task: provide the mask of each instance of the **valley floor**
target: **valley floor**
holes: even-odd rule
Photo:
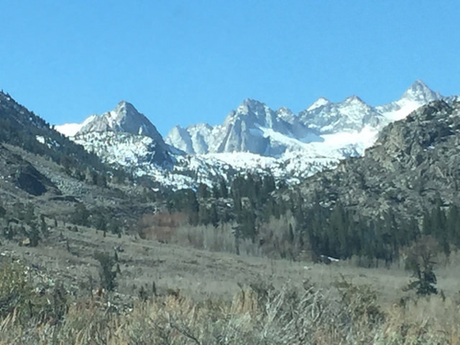
[[[24,331],[24,325],[15,320],[16,312],[0,314],[0,344],[20,343],[27,344],[213,344],[321,344],[358,343],[413,344],[412,339],[420,339],[419,344],[458,344],[460,332],[459,308],[460,272],[460,256],[454,253],[448,262],[441,262],[436,271],[441,295],[419,299],[402,289],[410,282],[410,274],[401,267],[370,269],[359,268],[346,261],[329,265],[268,259],[197,250],[126,235],[120,238],[109,233],[104,237],[102,232],[91,228],[78,227],[78,232],[59,226],[51,231],[50,236],[35,248],[20,246],[15,242],[3,240],[0,249],[1,267],[7,267],[14,260],[25,266],[28,281],[45,296],[52,296],[54,288],[61,283],[70,294],[68,311],[57,325],[52,326],[38,316],[35,323],[30,318]],[[96,251],[103,251],[113,255],[117,252],[119,271],[115,292],[97,295],[99,263],[93,258]],[[227,341],[218,342],[225,334]]]

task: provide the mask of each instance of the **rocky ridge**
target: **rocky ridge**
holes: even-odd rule
[[[460,152],[460,104],[457,99],[450,104],[444,101],[433,101],[411,113],[405,120],[394,122],[383,129],[375,145],[367,149],[363,157],[349,159],[341,162],[336,169],[312,176],[300,184],[297,195],[308,206],[321,199],[321,205],[330,208],[339,203],[363,216],[382,217],[389,209],[402,217],[409,214],[413,217],[420,216],[438,202],[445,206],[452,203],[459,204]],[[284,200],[294,197],[288,193],[283,196]]]
[[[407,90],[399,100],[383,106],[372,107],[356,96],[349,97],[342,102],[334,103],[324,98],[317,99],[310,107],[296,115],[286,107],[275,111],[259,101],[248,99],[228,115],[222,125],[197,124],[184,128],[175,126],[164,140],[153,125],[129,103],[121,102],[114,110],[98,116],[90,116],[80,127],[73,139],[91,152],[95,153],[107,163],[120,166],[137,174],[154,176],[160,184],[181,189],[203,183],[210,184],[222,178],[227,179],[236,172],[270,173],[290,183],[294,183],[321,170],[336,166],[342,159],[363,155],[365,149],[374,143],[383,127],[397,119],[403,118],[416,108],[431,101],[443,98],[440,94],[430,90],[422,81],[418,80]]]
[[[401,119],[420,106],[434,100],[438,100],[443,97],[438,93],[431,91],[423,81],[417,80],[407,89],[399,100],[382,106],[373,107],[367,104],[357,96],[350,96],[342,102],[335,103],[321,97],[305,110],[296,115],[287,108],[282,108],[275,111],[259,101],[247,99],[235,110],[226,117],[222,125],[212,126],[206,124],[192,125],[186,128],[178,126],[174,127],[166,138],[166,143],[181,149],[190,154],[248,152],[266,156],[277,157],[289,149],[298,149],[303,147],[305,143],[316,143],[325,141],[323,135],[354,132],[359,133],[366,128],[378,131],[390,122]]]

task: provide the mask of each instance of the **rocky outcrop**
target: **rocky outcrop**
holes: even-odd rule
[[[165,146],[164,140],[153,124],[130,103],[122,100],[114,109],[101,115],[91,116],[85,121],[81,129],[77,132],[77,136],[89,133],[98,132],[106,132],[110,131],[135,134],[149,137],[155,140],[160,146]]]
[[[434,101],[410,114],[405,120],[392,123],[383,129],[375,145],[366,150],[363,157],[344,160],[337,169],[320,173],[305,180],[298,191],[306,203],[312,204],[320,199],[322,206],[328,207],[340,203],[362,215],[377,217],[391,209],[401,216],[408,214],[419,216],[439,200],[445,205],[453,203],[460,204],[459,182],[460,172],[460,103],[455,102],[450,105],[443,101]]]

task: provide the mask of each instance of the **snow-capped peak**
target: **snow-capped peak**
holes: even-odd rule
[[[253,170],[261,173],[267,170],[280,179],[294,180],[337,165],[340,159],[363,154],[365,149],[372,145],[382,127],[392,121],[401,119],[423,104],[441,98],[439,94],[432,91],[420,80],[416,80],[400,99],[382,106],[370,106],[357,96],[351,96],[340,102],[332,102],[321,96],[307,109],[295,115],[287,107],[274,111],[263,103],[253,99],[246,99],[234,110],[230,112],[221,125],[195,124],[184,128],[177,126],[172,129],[166,139],[166,144],[149,120],[137,111],[132,104],[122,100],[113,110],[101,115],[94,115],[85,120],[77,136],[72,138],[88,150],[96,153],[109,163],[124,166],[139,174],[149,174],[162,184],[183,188],[200,182],[207,183],[214,179],[227,178],[238,171]]]
[[[123,100],[117,104],[117,105],[115,109],[111,112],[110,112],[113,116],[118,117],[137,117],[141,115],[134,106],[130,103]]]
[[[288,108],[286,107],[280,107],[276,112],[279,117],[283,120],[291,124],[294,124],[297,119],[296,115]]]
[[[327,105],[331,103],[329,100],[323,97],[319,97],[307,110],[307,111],[311,111],[320,107],[326,106]]]
[[[247,98],[249,99],[245,99],[242,103],[237,109],[235,113],[235,114],[246,115],[250,113],[254,113],[257,114],[260,112],[266,111],[268,108],[265,104],[260,102],[256,100],[251,99]]]
[[[153,124],[130,103],[125,101],[120,101],[114,110],[105,113],[101,115],[93,115],[89,117],[84,121],[80,130],[75,134],[80,135],[95,132],[110,132],[108,131],[142,135],[147,136],[157,141],[160,145],[164,145],[163,139]]]
[[[395,121],[403,119],[410,113],[426,103],[436,100],[443,99],[439,92],[432,91],[421,79],[417,80],[407,89],[399,100],[392,102],[388,104],[376,107],[388,121]]]
[[[361,100],[358,96],[354,95],[348,97],[344,100],[344,104],[365,104],[365,102]]]
[[[401,99],[404,99],[412,101],[421,102],[425,102],[439,99],[441,96],[440,94],[431,90],[422,80],[418,79],[406,90]]]

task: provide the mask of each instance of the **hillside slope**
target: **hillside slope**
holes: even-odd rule
[[[460,204],[459,184],[460,176],[460,104],[457,100],[450,105],[443,101],[434,101],[411,113],[406,119],[392,123],[383,129],[375,145],[366,150],[363,157],[347,159],[341,162],[336,169],[320,173],[305,180],[295,191],[309,206],[320,200],[323,206],[330,207],[336,204],[341,204],[361,215],[374,217],[381,216],[390,210],[402,217],[409,215],[413,217],[421,216],[427,209],[431,209],[436,202],[441,201],[442,205]]]

